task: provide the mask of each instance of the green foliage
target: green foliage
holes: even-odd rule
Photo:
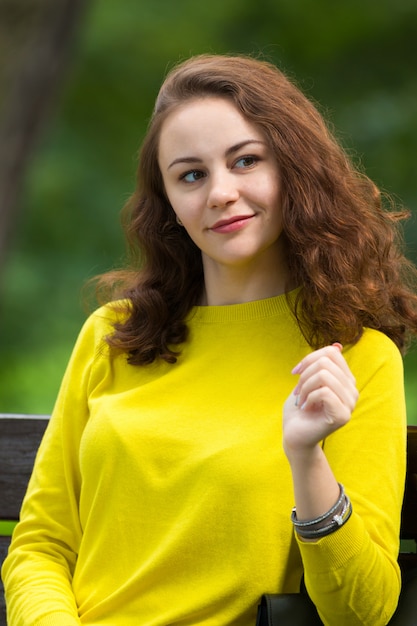
[[[417,143],[415,44],[417,36],[417,4],[412,0],[351,0],[342,3],[331,0],[259,0],[255,3],[244,0],[213,0],[209,3],[196,3],[189,0],[95,0],[82,29],[72,69],[30,169],[23,198],[22,215],[8,262],[3,271],[0,312],[0,411],[50,412],[70,351],[85,314],[81,304],[80,289],[88,277],[122,263],[124,244],[118,222],[120,209],[133,188],[137,153],[159,85],[168,67],[180,59],[202,52],[246,52],[264,55],[293,76],[311,97],[321,103],[348,149],[355,152],[370,176],[382,187],[396,193],[415,213],[406,231],[409,255],[417,261],[416,213],[417,193],[414,165]],[[415,350],[406,360],[406,381],[410,420],[417,424],[417,397],[415,389],[417,358]]]

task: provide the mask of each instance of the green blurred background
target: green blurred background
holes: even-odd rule
[[[415,0],[214,0],[205,3],[188,0],[76,0],[82,9],[72,25],[75,36],[62,66],[38,133],[27,154],[12,212],[12,228],[8,232],[0,259],[0,412],[50,412],[74,342],[86,314],[80,291],[87,278],[121,264],[125,253],[119,218],[121,207],[133,189],[137,154],[161,79],[171,64],[194,53],[261,53],[295,78],[304,91],[319,104],[336,128],[339,138],[381,188],[392,192],[414,213],[406,228],[407,256],[417,262],[417,173],[417,74],[416,70],[417,6]],[[36,28],[41,29],[48,0],[1,0],[0,22],[3,86],[0,125],[10,127],[7,101],[13,91],[14,80],[32,45],[31,59],[36,59]],[[405,360],[407,403],[410,423],[417,423],[417,349],[412,350]],[[0,148],[0,170],[11,151]],[[55,9],[68,7],[68,1],[54,0]],[[38,96],[49,92],[40,88]]]

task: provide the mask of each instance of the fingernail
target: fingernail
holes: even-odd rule
[[[336,342],[332,343],[332,345],[333,346],[339,349],[340,352],[342,352],[343,348],[342,344],[339,342]]]
[[[301,368],[301,363],[299,363],[292,369],[291,373],[294,374],[298,374],[300,372]]]

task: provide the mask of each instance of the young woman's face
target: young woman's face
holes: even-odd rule
[[[174,211],[195,244],[201,249],[205,271],[212,265],[240,266],[256,262],[263,256],[270,259],[272,266],[281,258],[282,245],[280,237],[282,230],[280,198],[280,173],[273,153],[259,128],[245,119],[232,102],[222,98],[209,97],[191,100],[173,111],[167,118],[162,127],[159,146],[159,164],[167,196]]]

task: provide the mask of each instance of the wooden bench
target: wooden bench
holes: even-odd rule
[[[32,469],[36,453],[50,416],[40,415],[28,415],[0,414],[0,520],[5,520],[13,522],[17,521],[22,501]],[[0,563],[4,561],[10,541],[10,536],[0,536]],[[6,615],[2,583],[0,583],[0,626],[6,626]]]
[[[0,414],[0,520],[17,521],[22,501],[32,469],[35,455],[49,419],[47,416]],[[402,549],[399,560],[406,581],[409,573],[417,567],[416,543],[417,539],[417,426],[408,426],[408,457],[406,490],[403,508],[401,533]],[[407,591],[407,596],[400,599],[400,610],[414,611],[415,621],[403,623],[417,624],[417,583],[417,578],[411,582],[415,588],[414,592]],[[10,536],[0,536],[0,563],[4,561],[10,541]],[[0,584],[0,626],[6,626],[6,621],[3,589]],[[392,621],[393,624],[402,624],[402,621]]]

